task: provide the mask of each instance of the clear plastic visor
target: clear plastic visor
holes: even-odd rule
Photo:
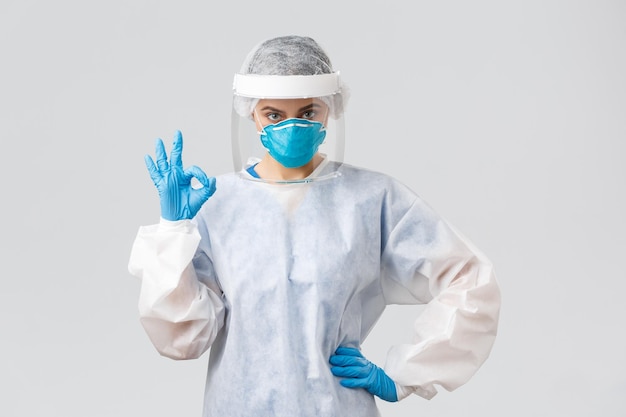
[[[345,141],[344,137],[343,104],[338,82],[334,74],[325,74],[321,76],[235,76],[232,118],[232,148],[234,168],[244,178],[257,181],[278,182],[308,182],[335,177],[343,160]],[[320,145],[306,145],[311,151],[312,158],[303,166],[292,166],[283,162],[271,145],[266,147],[272,135],[267,133],[274,126],[290,119],[299,119],[323,125],[323,140]],[[269,158],[274,165],[277,161],[281,165],[279,170],[289,178],[259,174],[255,169],[257,163]],[[303,140],[295,131],[292,140],[289,131],[281,139],[287,142]],[[301,178],[292,178],[289,174],[302,172],[303,168],[311,172]],[[292,145],[300,151],[302,147],[294,143],[283,144],[283,148]],[[317,96],[308,93],[324,93]]]

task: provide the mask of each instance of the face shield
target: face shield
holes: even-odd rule
[[[257,181],[280,182],[308,182],[336,177],[343,158],[345,142],[344,135],[343,103],[339,73],[301,76],[250,75],[236,74],[233,85],[232,138],[232,149],[234,168],[244,178]],[[286,168],[297,168],[311,161],[316,161],[313,173],[304,179],[286,180],[271,178],[259,178],[249,173],[259,161],[269,156]]]

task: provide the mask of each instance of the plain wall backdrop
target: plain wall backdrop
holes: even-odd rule
[[[326,49],[352,92],[348,107],[345,162],[389,173],[407,184],[486,253],[495,266],[503,297],[499,335],[489,359],[470,382],[450,394],[442,389],[430,402],[414,396],[396,404],[380,403],[383,416],[626,416],[625,258],[626,250],[626,2],[605,0],[349,2],[321,0],[315,2],[265,1],[224,2],[132,0],[85,1],[1,0],[0,5],[0,163],[2,287],[0,294],[0,416],[40,417],[200,416],[208,354],[195,361],[176,362],[159,356],[138,322],[139,282],[126,271],[129,253],[138,226],[159,221],[158,198],[142,160],[159,136],[169,144],[177,128],[185,137],[184,165],[198,164],[211,176],[232,170],[229,133],[232,77],[253,45],[269,37],[290,34],[311,35]],[[390,307],[364,345],[368,358],[382,366],[390,344],[407,340],[419,307]]]

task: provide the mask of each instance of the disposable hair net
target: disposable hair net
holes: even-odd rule
[[[310,75],[329,74],[333,73],[332,65],[328,56],[316,41],[309,37],[297,36],[283,36],[264,41],[253,48],[247,56],[240,70],[240,74],[269,75]],[[331,117],[336,118],[340,117],[343,113],[347,95],[346,86],[342,83],[341,94],[319,97],[324,103],[328,105]],[[233,104],[235,110],[241,117],[250,118],[259,98],[235,96]]]

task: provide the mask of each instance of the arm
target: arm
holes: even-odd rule
[[[191,220],[215,191],[215,178],[210,178],[199,168],[195,166],[183,170],[182,158],[183,144],[182,133],[178,131],[175,137],[169,162],[162,140],[156,140],[156,163],[148,154],[144,159],[151,178],[159,194],[161,209],[161,221],[159,225],[140,228],[132,249],[129,265],[130,273],[140,278],[142,282],[139,304],[141,323],[155,346],[162,355],[175,359],[186,359],[197,358],[210,347],[223,324],[225,308],[221,298],[221,292],[216,284],[211,288],[199,282],[192,260],[196,254],[199,260],[207,255],[197,250],[200,242],[200,236],[196,225]],[[195,177],[202,186],[195,189],[190,183]]]
[[[194,223],[187,220],[172,222],[162,220],[159,225],[141,227],[134,242],[129,263],[129,272],[142,280],[139,302],[139,313],[142,325],[156,348],[163,356],[175,359],[191,359],[199,357],[210,347],[223,324],[225,307],[218,288],[210,288],[199,281],[193,266],[192,261],[200,240],[200,236]]]
[[[466,239],[418,199],[395,225],[385,246],[383,257],[383,290],[388,304],[427,303],[426,307],[416,320],[414,326],[415,331],[412,343],[393,346],[388,353],[385,372],[396,382],[399,400],[413,392],[429,400],[436,394],[435,383],[451,391],[466,383],[475,373],[488,357],[496,337],[500,305],[500,294],[493,268],[489,260]]]

